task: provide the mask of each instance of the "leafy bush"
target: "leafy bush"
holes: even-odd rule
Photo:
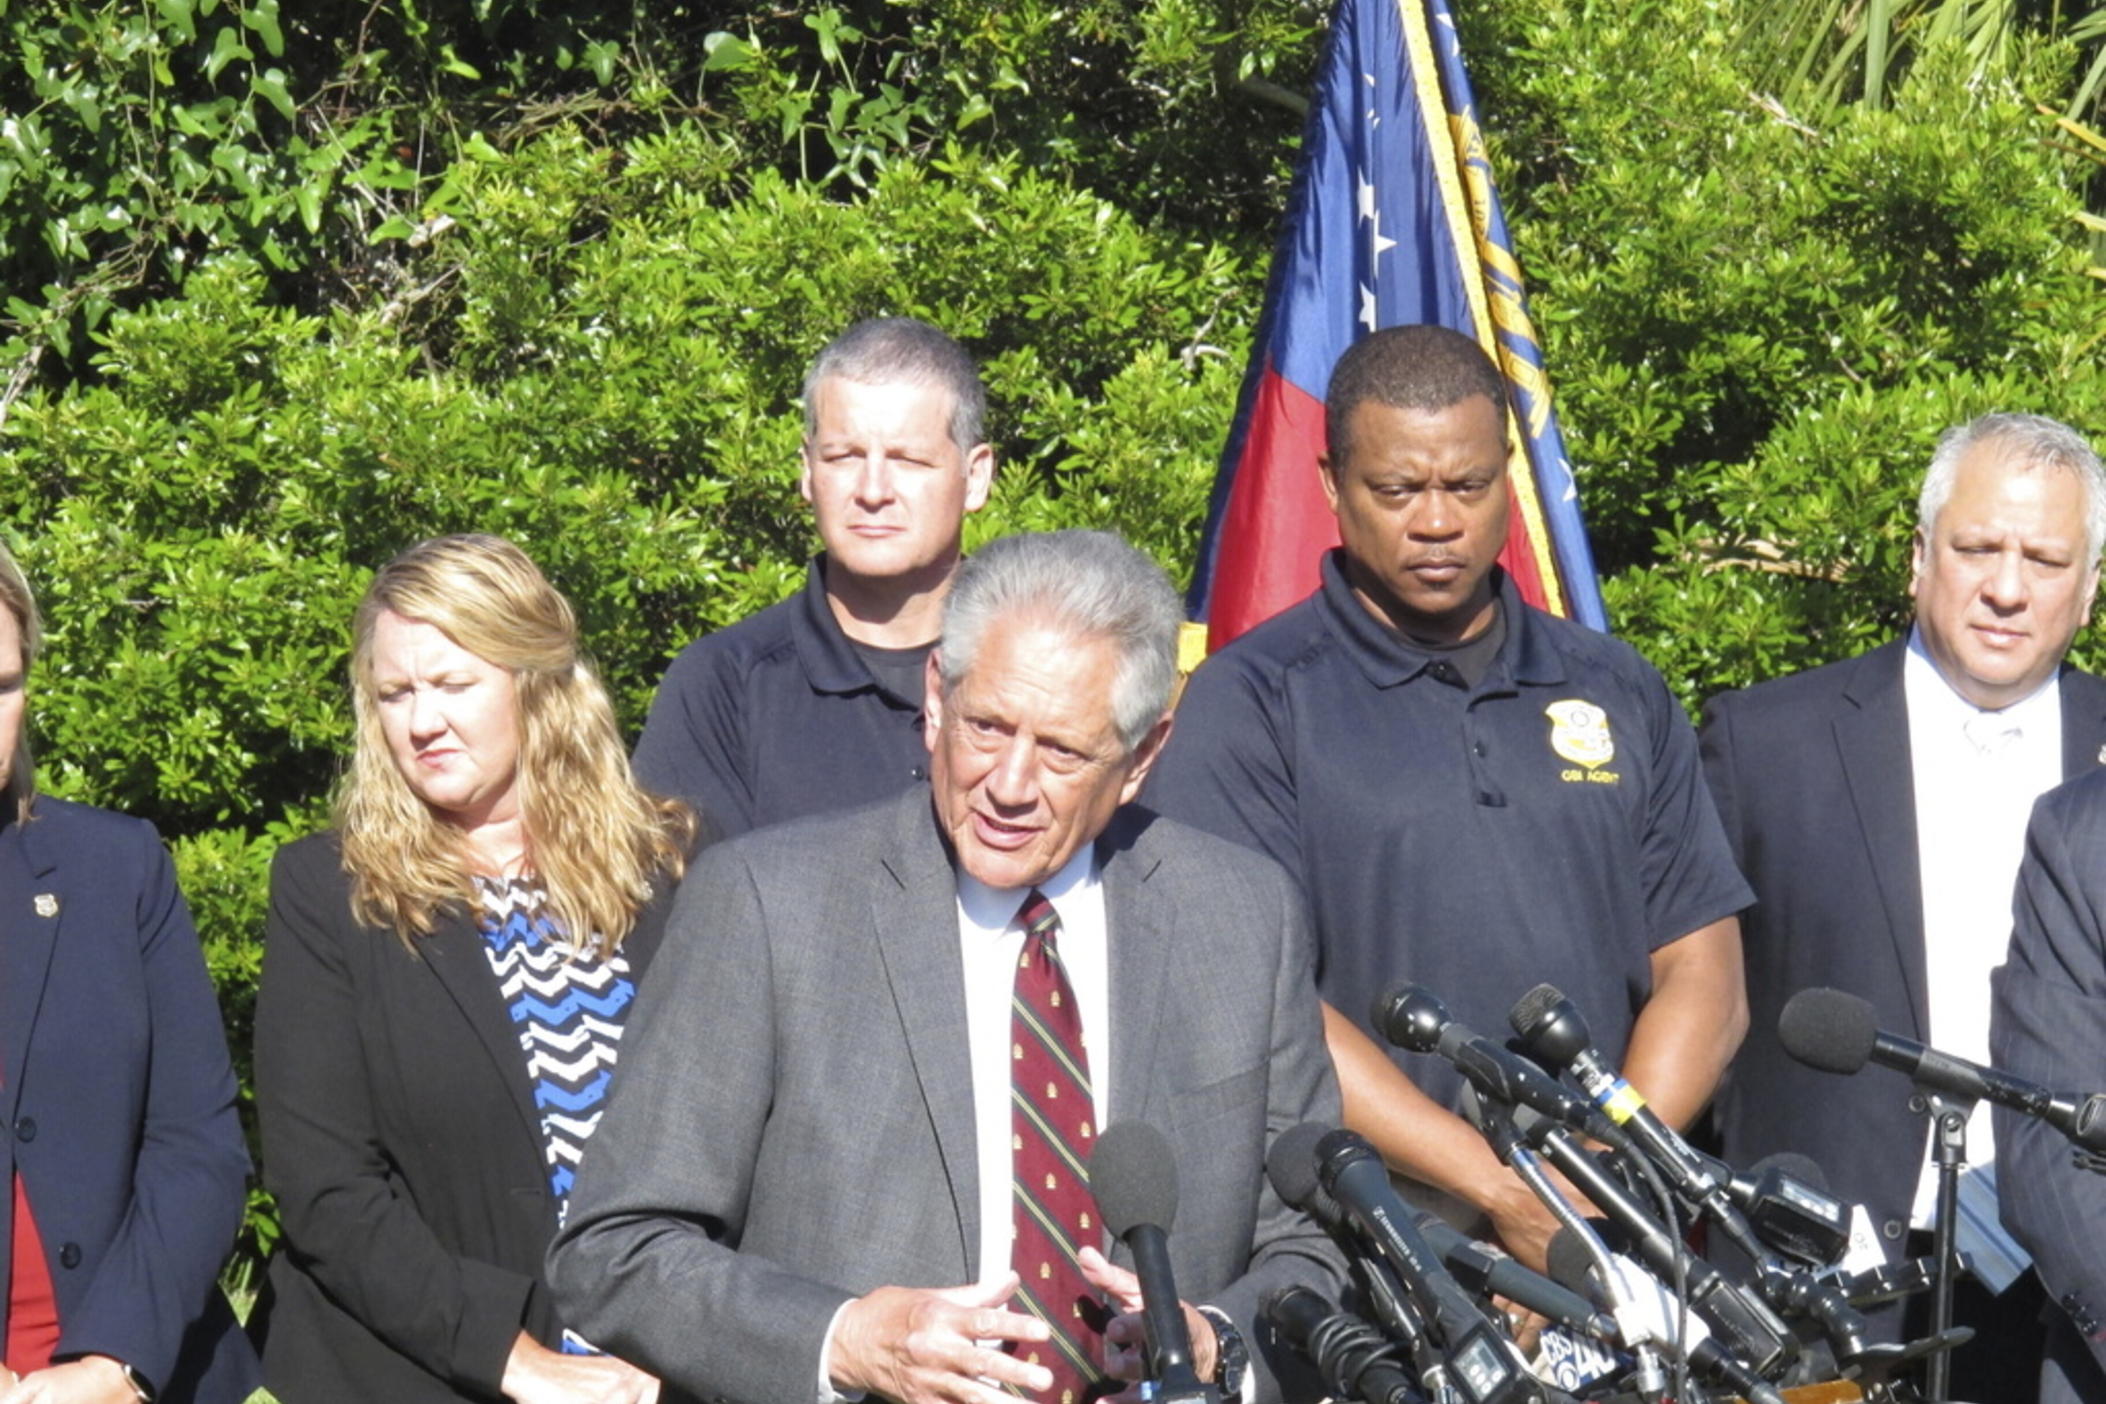
[[[0,267],[15,294],[0,317],[0,527],[19,544],[53,626],[32,713],[51,789],[155,818],[169,837],[244,1061],[269,853],[320,824],[349,736],[343,661],[348,615],[372,568],[422,535],[475,528],[513,536],[574,599],[627,726],[636,726],[665,662],[682,643],[788,594],[814,541],[795,489],[798,379],[811,352],[852,318],[885,311],[927,315],[970,343],[989,379],[1002,475],[968,539],[1073,524],[1116,526],[1185,577],[1252,332],[1323,9],[1315,0],[855,1],[808,8],[446,0],[399,6],[267,0],[33,0],[0,13]],[[2060,109],[2073,85],[2069,51],[2017,42],[1994,64],[1927,41],[1882,105],[1793,114],[1745,76],[1767,8],[1753,0],[1531,0],[1461,6],[1460,20],[1617,627],[1662,667],[1684,700],[1860,650],[1900,625],[1913,488],[1938,430],[1987,408],[2039,408],[2096,433],[2106,424],[2098,285],[2084,267],[2083,164],[2033,104]],[[274,1231],[258,1201],[252,1255]]]

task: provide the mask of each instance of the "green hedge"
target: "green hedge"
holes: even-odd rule
[[[244,1059],[269,853],[320,824],[349,736],[343,661],[348,614],[374,565],[425,534],[476,528],[516,538],[576,601],[627,726],[637,726],[662,667],[681,644],[787,594],[814,544],[795,486],[798,378],[811,352],[856,316],[915,312],[960,334],[985,363],[1002,475],[969,538],[1070,524],[1116,526],[1186,578],[1256,317],[1299,121],[1278,98],[1310,73],[1324,4],[1274,0],[860,3],[809,10],[475,0],[278,7],[255,0],[42,0],[0,12],[0,266],[15,294],[0,316],[0,520],[41,590],[52,632],[31,705],[50,789],[154,818],[171,841]],[[1617,628],[1661,666],[1683,700],[1858,651],[1900,624],[1913,487],[1938,429],[1988,408],[2035,408],[2106,433],[2100,291],[2079,218],[2090,164],[2035,106],[2062,107],[2075,65],[2067,48],[2024,42],[1988,72],[1932,45],[1883,106],[1795,114],[1738,68],[1767,11],[1757,0],[1456,3]],[[272,1232],[259,1203],[245,1265]]]

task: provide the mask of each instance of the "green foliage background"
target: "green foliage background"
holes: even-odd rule
[[[1327,7],[1298,0],[854,0],[807,9],[643,1],[31,0],[0,7],[0,518],[42,593],[51,631],[32,706],[47,787],[153,818],[173,843],[239,1049],[245,1049],[267,862],[277,843],[318,826],[349,732],[342,665],[348,612],[375,564],[428,533],[477,528],[517,538],[573,597],[631,728],[676,648],[789,592],[813,543],[793,487],[801,365],[841,325],[879,311],[929,316],[984,358],[1003,472],[972,538],[1073,523],[1118,527],[1186,578],[1257,314]],[[1455,0],[1617,628],[1663,668],[1684,700],[1862,650],[1902,622],[1913,485],[1938,430],[1988,408],[2030,408],[2106,430],[2100,294],[2082,215],[2095,162],[2083,128],[2054,125],[2085,70],[2071,45],[2022,31],[1990,55],[1920,34],[1878,102],[1809,99],[1769,77],[1801,44],[1760,0]],[[243,1263],[270,1243],[271,1217],[259,1204]]]

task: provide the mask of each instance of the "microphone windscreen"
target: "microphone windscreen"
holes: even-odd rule
[[[1178,1200],[1178,1179],[1173,1153],[1165,1137],[1152,1125],[1139,1121],[1125,1121],[1104,1129],[1097,1139],[1090,1163],[1090,1185],[1105,1225],[1115,1238],[1123,1238],[1136,1226],[1151,1225],[1167,1233],[1174,1225]]]
[[[1809,1157],[1802,1154],[1786,1151],[1772,1154],[1757,1161],[1750,1169],[1750,1178],[1758,1178],[1773,1170],[1791,1178],[1808,1188],[1824,1194],[1829,1192],[1827,1177],[1819,1164]]]
[[[1319,1181],[1317,1145],[1330,1128],[1315,1122],[1303,1122],[1291,1128],[1274,1139],[1265,1156],[1265,1172],[1271,1186],[1283,1202],[1323,1219],[1317,1207],[1327,1202],[1335,1217],[1336,1206]]]
[[[1542,983],[1528,991],[1510,1010],[1509,1023],[1516,1034],[1525,1038],[1542,1018],[1565,998],[1553,984]]]
[[[1793,1059],[1817,1069],[1844,1075],[1857,1073],[1869,1061],[1878,1032],[1872,1006],[1864,999],[1834,988],[1816,987],[1800,991],[1787,1002],[1779,1018],[1778,1033],[1782,1045]]]
[[[1547,1275],[1559,1285],[1590,1299],[1589,1275],[1595,1264],[1593,1256],[1579,1235],[1569,1225],[1559,1228],[1550,1241],[1547,1251]]]

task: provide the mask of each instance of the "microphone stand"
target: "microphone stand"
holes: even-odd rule
[[[1918,1083],[1909,1104],[1932,1118],[1932,1148],[1937,1184],[1932,1256],[1936,1264],[1933,1285],[1931,1334],[1938,1337],[1953,1325],[1953,1297],[1959,1263],[1956,1247],[1959,1175],[1966,1162],[1966,1129],[1975,1105],[1973,1100]],[[1946,1401],[1950,1394],[1951,1352],[1942,1350],[1932,1354],[1926,1362],[1925,1389],[1930,1401]]]

